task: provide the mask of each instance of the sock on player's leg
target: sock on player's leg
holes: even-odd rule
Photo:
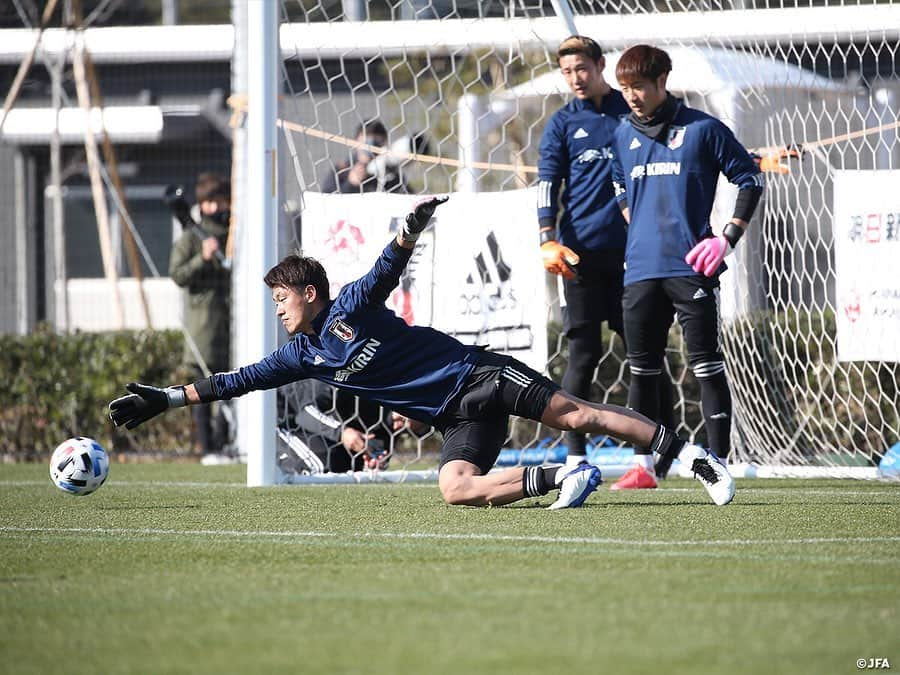
[[[579,398],[589,399],[594,372],[602,355],[602,345],[595,334],[586,328],[575,328],[567,332],[569,352],[568,364],[561,383],[564,390]],[[563,435],[564,444],[567,450],[566,467],[573,467],[586,460],[587,448],[587,436],[584,432],[566,431]]]
[[[642,468],[655,477],[653,454],[643,454],[635,453],[634,458],[634,464]]]
[[[662,478],[666,477],[673,461],[685,446],[685,442],[677,437],[674,432],[660,424],[656,430],[652,439],[650,449],[659,455],[655,465],[655,473],[657,477]]]
[[[727,378],[724,372],[708,377],[698,378],[701,389],[701,400],[704,423],[707,433],[709,447],[714,450],[716,455],[721,459],[727,458],[730,450],[730,437],[732,412],[733,404]]]
[[[587,458],[586,454],[578,455],[572,454],[568,454],[565,461],[564,467],[567,469],[573,468],[579,464],[587,462]]]
[[[561,480],[563,473],[559,471],[564,467],[557,465],[556,466],[546,467],[537,466],[533,467],[526,467],[523,473],[522,480],[523,492],[526,497],[533,497],[546,495],[551,489],[555,489],[558,485],[557,480]]]

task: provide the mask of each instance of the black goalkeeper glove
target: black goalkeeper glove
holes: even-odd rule
[[[132,394],[113,400],[109,405],[109,417],[116,426],[125,425],[126,429],[132,429],[172,407],[181,407],[187,405],[186,395],[184,387],[171,387],[164,389],[137,383],[128,383],[125,388]]]
[[[433,196],[424,198],[416,202],[412,210],[406,217],[402,232],[402,238],[408,242],[415,242],[427,226],[432,217],[437,206],[447,201],[449,196],[437,197]]]

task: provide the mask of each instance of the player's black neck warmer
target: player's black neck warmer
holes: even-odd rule
[[[646,136],[653,139],[660,139],[666,134],[668,126],[674,118],[680,106],[681,101],[669,93],[667,97],[651,117],[646,119],[641,119],[633,112],[629,114],[628,120],[635,129]]]

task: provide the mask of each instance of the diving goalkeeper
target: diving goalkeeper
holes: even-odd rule
[[[655,450],[665,459],[677,457],[691,467],[716,504],[725,505],[733,498],[734,484],[726,469],[702,448],[684,443],[670,430],[633,411],[616,406],[591,403],[568,394],[555,383],[513,358],[468,345],[430,327],[410,326],[384,306],[387,298],[398,284],[418,238],[445,197],[421,199],[406,218],[402,231],[391,241],[366,275],[344,287],[333,301],[329,296],[329,283],[323,266],[313,258],[289,255],[267,272],[264,281],[272,291],[276,314],[293,339],[259,362],[188,384],[163,389],[136,383],[126,385],[130,394],[109,403],[110,417],[115,424],[131,429],[173,407],[230,399],[254,390],[269,389],[311,377],[373,401],[413,419],[435,426],[444,435],[439,464],[439,489],[447,504],[480,506],[505,504],[559,490],[551,509],[579,507],[601,482],[600,470],[590,465],[515,468],[489,474],[507,434],[509,414],[521,416],[560,430],[610,435]]]

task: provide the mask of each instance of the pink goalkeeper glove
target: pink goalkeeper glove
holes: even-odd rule
[[[692,248],[685,258],[685,262],[691,266],[695,272],[703,274],[708,277],[712,277],[716,272],[724,259],[733,248],[723,235],[718,236],[704,239]]]

